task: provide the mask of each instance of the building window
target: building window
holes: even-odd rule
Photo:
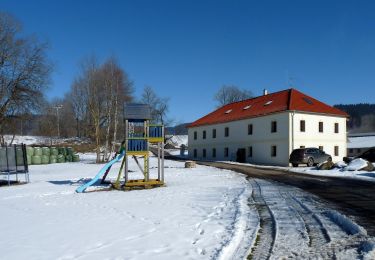
[[[203,149],[202,154],[203,158],[206,158],[206,149]]]
[[[216,138],[216,129],[213,129],[212,132],[212,138]]]
[[[250,146],[248,148],[248,157],[252,157],[253,155],[253,148],[254,147]]]
[[[203,134],[203,139],[206,139],[206,131],[204,129]]]
[[[303,149],[306,147],[302,145],[301,144],[300,148]]]
[[[248,135],[252,135],[253,133],[253,124],[249,124],[248,127]]]
[[[335,133],[339,133],[339,125],[340,124],[336,123],[334,125],[334,131]]]
[[[224,148],[224,157],[228,157],[229,155],[229,148],[225,147],[227,148]]]
[[[194,140],[197,140],[197,132],[195,130],[194,135]]]
[[[277,155],[277,148],[274,144],[272,147],[271,145],[271,157],[276,157]]]
[[[212,157],[215,158],[216,158],[216,148],[213,148],[212,151]]]
[[[194,149],[193,154],[194,158],[197,158],[197,149]]]
[[[339,146],[334,146],[334,156],[339,156]]]
[[[277,132],[277,122],[276,121],[272,121],[271,124],[271,133],[273,133]]]
[[[359,147],[357,150],[357,153],[361,153],[361,149]]]
[[[349,149],[349,153],[353,154],[351,153],[353,153],[353,149],[351,149],[353,148]]]
[[[225,137],[228,137],[229,135],[229,127],[225,127]]]
[[[319,150],[323,151],[323,146],[319,146]]]
[[[301,132],[305,132],[305,120],[301,120],[300,123],[300,130]]]
[[[323,133],[323,122],[319,122],[319,132],[322,133]]]

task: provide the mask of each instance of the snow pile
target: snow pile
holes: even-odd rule
[[[182,144],[186,146],[188,145],[188,135],[176,135],[170,136],[166,135],[167,143],[168,143],[176,147],[180,147]]]
[[[375,259],[375,242],[367,241],[365,241],[362,245],[361,251],[365,253],[363,257],[364,260],[371,260]]]
[[[358,225],[349,219],[345,216],[336,211],[335,211],[330,210],[325,212],[326,216],[339,226],[349,234],[352,235],[358,234],[367,235],[367,231],[362,227]]]
[[[367,166],[367,161],[361,158],[357,158],[357,159],[352,160],[346,168],[345,166],[345,170],[350,171],[357,171],[362,169]]]
[[[344,168],[348,165],[344,162],[342,161],[338,161],[340,162],[335,163],[335,167],[340,168]]]

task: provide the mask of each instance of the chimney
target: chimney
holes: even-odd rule
[[[267,95],[268,94],[268,90],[267,89],[263,89],[263,95]]]

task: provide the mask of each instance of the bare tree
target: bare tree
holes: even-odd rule
[[[162,98],[158,97],[154,91],[151,86],[146,86],[143,91],[141,98],[142,102],[149,105],[151,109],[152,119],[155,123],[158,123],[165,124],[166,120],[166,116],[168,112],[169,108],[169,98]]]
[[[251,91],[243,89],[242,90],[238,87],[233,85],[223,85],[215,95],[214,100],[218,102],[218,106],[222,106],[231,103],[244,100],[249,98],[253,96]]]
[[[46,88],[48,83],[51,70],[51,66],[46,57],[47,44],[40,43],[34,38],[21,36],[20,24],[11,16],[5,13],[0,13],[0,127],[7,116],[34,110],[39,109],[43,98],[43,92]]]
[[[69,95],[77,123],[81,121],[85,121],[86,128],[90,129],[89,137],[94,137],[96,145],[97,163],[108,159],[114,149],[114,143],[117,139],[117,135],[120,110],[124,101],[131,100],[132,84],[128,79],[127,75],[120,67],[114,57],[108,59],[104,64],[100,65],[94,56],[85,60],[80,73],[73,83]],[[109,146],[112,140],[112,147]],[[101,155],[103,147],[103,154]]]
[[[83,80],[78,78],[74,80],[71,86],[71,91],[67,94],[66,98],[70,101],[75,119],[76,123],[76,135],[77,137],[81,137],[83,133],[82,132],[81,127],[82,129],[82,123],[87,113],[87,94],[82,86],[85,83],[81,81]]]

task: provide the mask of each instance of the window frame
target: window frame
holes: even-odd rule
[[[271,133],[277,133],[277,121],[271,121]]]
[[[300,120],[300,132],[306,132],[306,121],[304,120]]]
[[[271,157],[277,157],[277,146],[275,145],[271,145]]]
[[[247,157],[250,158],[254,157],[253,156],[253,146],[248,146],[248,153]]]
[[[224,133],[224,137],[229,137],[229,127],[225,127]]]
[[[224,149],[224,156],[225,158],[229,157],[229,149],[230,148],[226,147]]]
[[[336,145],[334,147],[334,156],[339,156],[339,147],[340,146]]]
[[[248,124],[248,135],[253,135],[253,124]]]
[[[206,134],[207,136],[206,130],[203,130],[202,135],[202,139],[206,139]]]
[[[319,133],[324,133],[324,125],[323,121],[319,121],[318,128]]]

